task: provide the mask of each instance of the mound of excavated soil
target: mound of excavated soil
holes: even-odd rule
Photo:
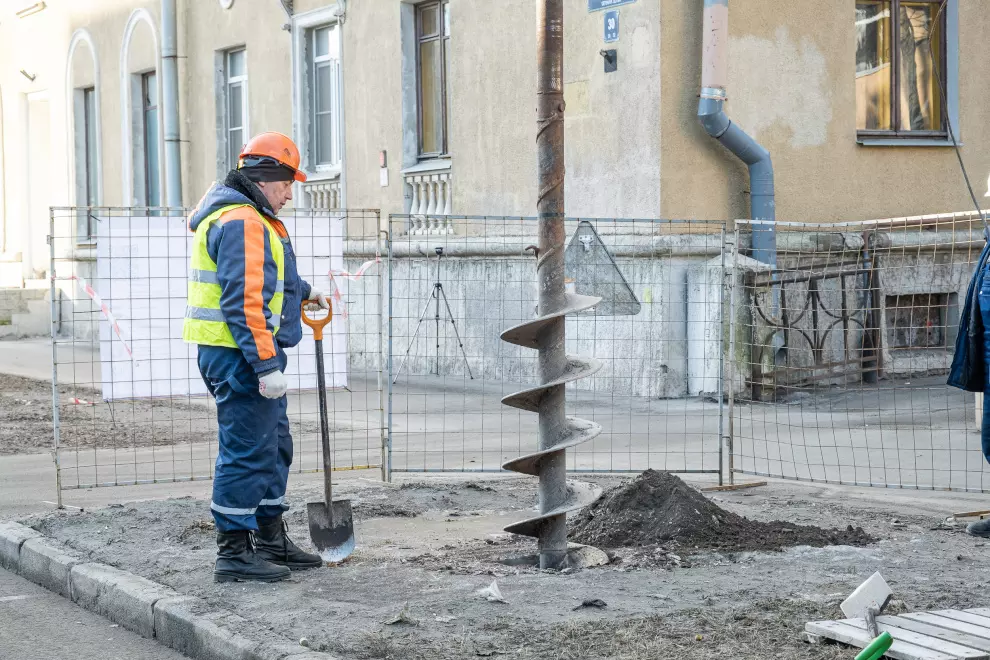
[[[604,548],[657,545],[675,543],[687,550],[700,549],[714,549],[728,552],[774,550],[801,545],[820,547],[828,545],[866,545],[877,541],[859,528],[848,527],[844,530],[831,530],[779,521],[766,523],[751,520],[723,509],[670,473],[648,470],[630,483],[610,489],[595,503],[578,513],[571,522],[571,539],[577,542]]]

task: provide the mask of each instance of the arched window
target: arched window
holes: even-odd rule
[[[91,36],[85,29],[79,29],[72,35],[67,55],[66,78],[66,97],[70,108],[68,133],[73,138],[73,157],[69,159],[69,190],[76,206],[99,206],[103,200],[102,157],[101,147],[102,141],[100,91],[100,72],[96,49]],[[76,237],[79,242],[88,243],[95,237],[96,229],[92,213],[80,212],[77,220]]]
[[[130,16],[124,31],[120,57],[122,123],[123,189],[125,203],[136,205],[161,206],[164,186],[162,125],[159,104],[161,90],[159,70],[160,54],[157,30],[151,14],[145,9],[136,9]]]

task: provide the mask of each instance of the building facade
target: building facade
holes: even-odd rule
[[[188,206],[229,167],[249,134],[265,130],[283,131],[300,142],[310,180],[296,190],[296,206],[378,208],[388,213],[532,215],[536,204],[536,0],[339,0],[178,0],[177,9],[181,201]],[[729,116],[771,152],[776,169],[777,219],[826,222],[963,210],[971,207],[946,130],[950,120],[972,177],[982,182],[990,167],[984,82],[990,53],[990,19],[977,0],[914,2],[888,0],[781,3],[761,0],[732,4],[730,15]],[[19,0],[5,4],[0,20],[2,283],[44,275],[49,205],[164,205],[162,3],[151,0]],[[574,216],[728,219],[748,216],[746,168],[706,134],[696,117],[701,61],[702,7],[701,0],[633,0],[623,3],[568,0],[565,19],[567,213]],[[616,71],[606,73],[605,49],[616,50]],[[78,237],[83,244],[93,229],[80,221]],[[612,44],[605,41],[609,18],[616,20]],[[351,236],[377,229],[350,226]]]
[[[494,232],[495,226],[442,220],[462,216],[534,216],[536,209],[536,0],[46,0],[11,0],[0,9],[0,288],[48,286],[50,206],[163,206],[174,189],[182,206],[190,206],[234,164],[241,145],[255,132],[285,132],[300,144],[309,181],[295,186],[293,205],[313,209],[381,209],[380,227],[372,214],[355,214],[346,225],[345,255],[354,266],[374,255],[369,245],[392,213],[404,216],[387,228],[407,234]],[[843,0],[788,2],[750,0],[730,5],[726,114],[772,154],[778,221],[827,223],[973,210],[960,174],[953,136],[982,203],[990,164],[984,79],[990,82],[990,18],[979,0]],[[726,222],[750,216],[746,166],[708,134],[698,120],[704,9],[728,0],[567,0],[565,4],[566,199],[568,216],[591,218],[656,218]],[[721,244],[686,238],[667,264],[656,260],[654,247],[630,237],[619,257],[640,300],[650,300],[646,344],[627,347],[632,355],[655,353],[645,370],[631,363],[629,391],[664,397],[710,390],[718,360],[689,342],[689,336],[717,336],[721,318],[693,320],[690,307],[713,296],[696,268],[720,259]],[[468,245],[470,259],[452,260],[451,276],[478,285],[454,311],[472,337],[496,338],[490,329],[526,319],[531,306],[512,318],[470,314],[470,299],[484,300],[487,272]],[[890,296],[938,295],[955,301],[966,291],[968,261],[938,279],[891,278]],[[499,254],[527,301],[532,262],[519,256],[531,239],[521,236],[500,242]],[[80,212],[73,221],[73,258],[94,263],[94,217]],[[175,5],[177,110],[170,103],[163,30]],[[167,117],[178,110],[179,167],[168,168]],[[524,364],[493,362],[485,377],[526,376]],[[411,260],[395,265],[411,284],[420,265]],[[419,289],[398,292],[401,300],[419,301]],[[617,350],[597,340],[585,353]],[[938,324],[951,325],[948,301]],[[474,354],[496,353],[487,343]]]

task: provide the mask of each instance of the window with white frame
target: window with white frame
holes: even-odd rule
[[[240,152],[247,139],[248,133],[248,80],[245,48],[228,50],[224,56],[224,75],[225,97],[224,127],[226,150],[226,170],[236,168]]]
[[[433,158],[446,155],[448,151],[447,137],[448,95],[447,75],[449,64],[450,10],[448,0],[421,3],[416,8],[417,70],[419,154],[421,158]]]
[[[141,75],[141,122],[144,160],[142,173],[144,184],[144,201],[147,206],[157,206],[161,204],[159,141],[158,96],[157,73],[153,71]]]
[[[340,166],[339,81],[339,57],[338,26],[334,24],[310,29],[308,44],[309,60],[309,144],[309,160],[312,167],[318,171]]]
[[[78,206],[91,207],[99,205],[99,157],[97,132],[98,112],[96,90],[94,86],[75,90],[74,97],[75,147],[76,179],[76,201]],[[88,211],[81,211],[78,217],[77,240],[84,243],[92,240],[95,235],[96,228],[93,214]]]

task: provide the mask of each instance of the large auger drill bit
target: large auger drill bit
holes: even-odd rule
[[[567,554],[566,514],[592,504],[599,496],[601,491],[590,484],[566,481],[565,450],[592,440],[601,433],[602,427],[593,421],[564,416],[566,383],[591,376],[602,367],[601,361],[563,354],[565,316],[593,307],[601,301],[598,297],[564,294],[557,304],[545,305],[541,295],[540,316],[529,322],[515,326],[503,332],[500,338],[509,343],[539,350],[539,368],[541,385],[506,396],[501,403],[515,408],[539,414],[539,451],[505,462],[503,469],[539,477],[539,515],[505,527],[506,532],[539,538],[540,568],[560,568],[564,562]]]
[[[539,3],[538,32],[538,120],[537,149],[539,174],[537,278],[539,297],[537,318],[504,331],[501,337],[506,342],[538,350],[540,385],[505,397],[502,404],[539,414],[539,451],[507,462],[504,469],[539,477],[539,515],[506,527],[507,532],[539,538],[540,568],[560,568],[568,556],[566,514],[592,503],[599,495],[599,490],[587,484],[569,483],[566,478],[565,450],[587,442],[601,433],[601,427],[592,421],[565,417],[565,384],[593,375],[602,366],[600,361],[565,355],[565,316],[593,307],[600,302],[600,298],[566,293],[564,283],[564,136],[563,61],[563,0],[543,0]]]

